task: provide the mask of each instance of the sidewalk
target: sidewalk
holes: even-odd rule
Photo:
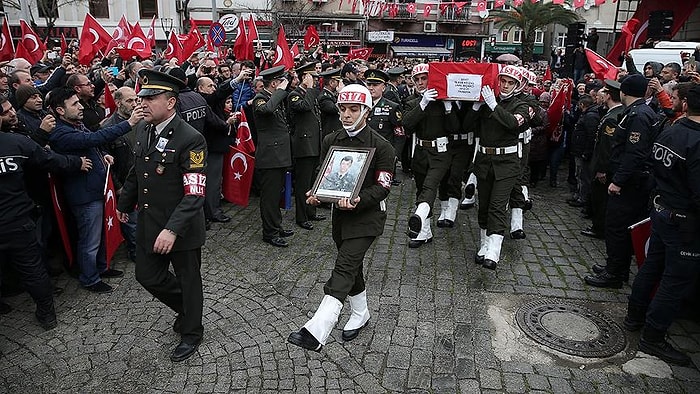
[[[45,333],[34,320],[33,303],[26,294],[7,299],[15,311],[0,317],[0,392],[13,393],[240,392],[356,393],[589,392],[593,393],[698,392],[700,373],[695,367],[675,367],[647,357],[635,358],[638,334],[628,335],[625,351],[606,359],[584,359],[552,351],[530,340],[515,324],[515,312],[523,303],[538,299],[566,300],[603,313],[620,324],[624,316],[629,285],[618,291],[587,287],[582,280],[590,265],[604,259],[604,243],[578,234],[588,223],[580,217],[579,210],[563,203],[568,196],[563,186],[554,190],[543,183],[531,192],[535,207],[525,215],[526,240],[505,240],[501,263],[495,273],[475,265],[473,259],[477,239],[476,210],[459,211],[455,229],[433,228],[435,241],[416,250],[407,248],[406,225],[415,197],[413,182],[409,181],[391,191],[386,229],[365,258],[368,302],[372,316],[369,324],[353,342],[343,342],[339,335],[348,315],[347,302],[338,324],[322,353],[308,352],[286,343],[287,334],[303,325],[319,303],[335,257],[329,221],[315,222],[313,232],[295,227],[293,211],[284,213],[284,223],[295,230],[288,249],[275,248],[262,242],[257,198],[246,209],[225,205],[233,222],[213,225],[203,253],[205,337],[197,355],[179,365],[170,362],[168,355],[179,339],[171,329],[175,314],[153,299],[135,280],[133,263],[118,262],[115,267],[127,271],[124,277],[109,281],[118,287],[109,295],[95,295],[80,288],[76,280],[63,274],[56,283],[66,289],[56,300],[59,327]],[[692,355],[695,365],[700,365],[700,324],[681,319],[671,330],[672,343]]]

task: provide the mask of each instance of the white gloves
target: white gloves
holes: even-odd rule
[[[445,100],[447,101],[443,101],[444,106],[446,114],[451,113],[453,105],[453,102],[449,100]]]
[[[485,102],[475,102],[472,104],[472,108],[474,111],[478,111],[484,103]]]
[[[495,97],[494,91],[487,85],[482,87],[481,93],[487,106],[493,111],[497,105],[498,104]]]
[[[438,95],[438,93],[436,89],[428,89],[423,92],[422,97],[422,98],[419,104],[422,110],[424,110],[431,101],[435,101]]]

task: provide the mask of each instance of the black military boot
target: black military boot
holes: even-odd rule
[[[639,350],[643,352],[657,357],[666,362],[682,366],[688,365],[690,363],[690,359],[688,356],[672,347],[665,339],[665,332],[663,331],[657,330],[647,325],[639,342]]]
[[[641,329],[645,324],[646,307],[635,305],[629,303],[628,305],[627,314],[623,322],[623,325],[627,331],[635,332]]]

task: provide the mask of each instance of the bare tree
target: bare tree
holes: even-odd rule
[[[38,26],[34,14],[34,9],[38,11],[38,17],[45,19],[47,30],[42,38],[46,38],[48,34],[48,30],[54,27],[55,23],[59,16],[59,10],[63,7],[72,4],[88,3],[96,0],[2,0],[2,2],[5,7],[21,10],[21,3],[28,3],[27,6],[29,10],[30,24],[34,30]]]

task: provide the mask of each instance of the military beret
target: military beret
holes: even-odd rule
[[[263,80],[267,81],[271,81],[275,79],[281,78],[284,76],[285,72],[285,67],[283,66],[277,66],[265,70],[260,72],[259,75]]]
[[[138,74],[140,89],[137,95],[140,97],[146,97],[158,95],[167,92],[173,92],[178,94],[180,90],[186,86],[184,81],[175,76],[157,71],[146,69],[141,69]]]
[[[389,78],[387,74],[383,71],[375,69],[373,69],[365,72],[365,80],[369,83],[386,83],[386,82]]]

